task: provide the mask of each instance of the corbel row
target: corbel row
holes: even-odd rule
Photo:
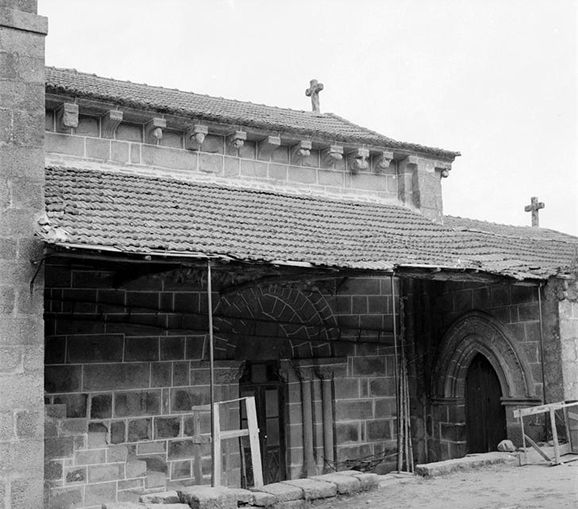
[[[365,147],[346,150],[343,145],[332,144],[321,151],[321,156],[324,162],[329,165],[345,160],[350,171],[355,174],[370,169],[370,158],[373,152],[374,162],[374,169],[378,173],[387,169],[394,157],[393,151],[383,150],[376,153]],[[63,103],[56,112],[56,126],[58,132],[69,132],[73,128],[77,128],[79,120],[79,106],[75,103]],[[199,123],[195,123],[185,131],[185,148],[189,150],[201,150],[209,131],[209,126]],[[117,109],[113,109],[106,112],[101,118],[101,136],[105,138],[114,138],[116,131],[123,120],[123,112]],[[153,117],[145,125],[144,133],[146,142],[152,144],[159,144],[163,137],[163,132],[167,126],[167,119],[160,117]],[[257,143],[258,157],[268,157],[281,146],[281,138],[277,135],[271,135],[263,138]],[[312,140],[303,139],[290,147],[291,160],[298,163],[310,156],[312,148]],[[240,130],[235,130],[225,137],[227,142],[233,150],[239,150],[244,144],[247,139],[247,132]],[[451,168],[451,163],[438,162],[436,169],[440,171],[442,177],[447,177]]]

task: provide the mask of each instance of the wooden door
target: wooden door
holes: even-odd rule
[[[466,376],[466,409],[467,445],[469,453],[496,451],[498,443],[507,437],[506,426],[505,410],[501,402],[502,391],[499,379],[492,366],[485,356],[478,354],[471,363]]]
[[[275,370],[265,363],[249,365],[248,371],[241,381],[240,386],[240,397],[253,396],[255,397],[261,451],[264,484],[268,484],[285,480],[285,455],[283,425],[283,418],[284,398],[283,383],[275,379]],[[252,487],[253,481],[250,466],[250,449],[244,445],[243,449],[246,475],[244,485]],[[246,427],[246,416],[243,408],[241,414],[241,426]]]

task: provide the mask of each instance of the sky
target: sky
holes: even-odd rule
[[[540,225],[578,236],[577,78],[577,0],[209,0],[39,0],[39,13],[49,17],[46,64],[114,78],[295,109],[310,109],[310,99],[303,93],[313,77],[325,84],[320,97],[322,112],[333,112],[394,139],[460,151],[449,177],[443,180],[444,213],[516,225],[530,225],[530,214],[523,211],[534,195],[547,206],[540,213]]]

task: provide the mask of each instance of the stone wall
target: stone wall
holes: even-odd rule
[[[0,507],[29,509],[42,508],[43,448],[43,430],[42,393],[43,363],[42,299],[43,273],[31,261],[38,261],[42,254],[41,245],[33,239],[35,218],[43,211],[44,159],[43,142],[44,90],[44,39],[47,29],[46,19],[36,15],[36,4],[35,0],[25,1],[1,0],[0,5],[0,459]]]
[[[125,264],[60,261],[47,261],[46,280],[46,364],[45,397],[48,415],[46,446],[48,491],[54,506],[73,500],[88,506],[96,500],[133,500],[141,493],[178,485],[210,482],[210,450],[207,443],[196,443],[193,407],[209,403],[206,282],[203,270],[145,269]],[[380,278],[351,278],[327,283],[323,289],[306,283],[302,290],[290,287],[252,288],[236,292],[214,293],[217,371],[216,400],[237,398],[244,360],[280,359],[280,373],[285,382],[285,423],[287,476],[293,478],[357,466],[364,469],[374,466],[395,447],[394,435],[395,403],[391,339],[392,307],[390,279]],[[239,485],[239,452],[236,446],[226,447],[224,463],[229,472],[224,483]],[[231,427],[239,424],[239,410],[236,406],[220,419]],[[200,431],[207,440],[209,413],[200,414]]]
[[[284,144],[266,156],[260,155],[255,141],[247,140],[238,151],[225,142],[225,137],[211,134],[207,135],[200,151],[185,150],[184,133],[164,129],[163,137],[157,145],[144,143],[144,125],[122,122],[118,128],[113,139],[101,138],[100,118],[80,114],[78,127],[70,130],[70,134],[55,132],[55,113],[49,110],[46,114],[46,148],[49,162],[73,164],[75,159],[120,166],[123,170],[148,175],[169,175],[184,179],[197,178],[203,176],[226,178],[235,181],[254,181],[272,185],[321,192],[372,196],[395,202],[398,198],[396,160],[392,161],[388,169],[376,170],[377,161],[372,160],[369,169],[353,173],[346,169],[347,161],[326,162],[318,150],[312,149],[309,157],[296,161],[291,155],[291,147]]]

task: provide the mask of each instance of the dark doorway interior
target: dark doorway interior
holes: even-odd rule
[[[240,397],[255,396],[262,460],[263,476],[265,484],[282,481],[286,478],[285,469],[285,442],[283,420],[284,396],[284,385],[278,374],[278,363],[274,361],[264,362],[247,363],[245,372],[240,382]],[[249,486],[253,485],[253,478],[251,469],[250,450],[248,443],[243,445],[243,455],[245,468],[244,485]],[[247,427],[246,416],[243,405],[241,415],[241,427]]]
[[[499,442],[507,437],[505,410],[501,402],[502,391],[499,379],[494,369],[485,356],[478,354],[472,361],[468,369],[466,380],[466,410],[467,442],[468,452],[473,453],[495,451]]]

